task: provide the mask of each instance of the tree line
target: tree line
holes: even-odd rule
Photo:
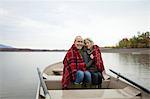
[[[138,32],[137,34],[139,35],[135,36],[131,37],[133,38],[123,38],[123,39],[119,41],[118,45],[115,47],[120,48],[150,48],[150,32],[144,32],[142,33]]]

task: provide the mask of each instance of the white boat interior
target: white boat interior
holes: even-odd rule
[[[110,79],[102,81],[101,87],[99,87],[96,85],[90,85],[86,86],[80,85],[77,86],[72,83],[70,84],[68,89],[66,90],[62,90],[61,80],[62,78],[62,70],[63,66],[62,62],[58,62],[60,63],[53,64],[49,66],[41,73],[43,81],[44,85],[45,84],[47,91],[48,92],[44,92],[45,89],[39,84],[38,88],[37,93],[36,99],[146,99],[150,99],[150,93],[146,92],[135,86],[129,83],[126,82],[128,81],[120,80],[121,79],[117,76],[116,78],[112,76],[111,77]],[[49,98],[47,97],[49,96]],[[47,95],[48,93],[48,96]]]

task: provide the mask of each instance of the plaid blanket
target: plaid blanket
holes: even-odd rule
[[[94,64],[97,68],[99,72],[100,71],[102,74],[103,70],[105,70],[103,63],[103,60],[102,60],[100,48],[96,45],[93,46],[94,48],[92,53],[94,57],[93,62],[94,60]]]
[[[74,43],[72,46],[68,51],[63,61],[64,66],[63,71],[62,83],[62,87],[63,89],[68,87],[69,83],[75,81],[76,77],[76,73],[78,69],[79,70],[85,71],[86,69],[86,64],[85,64],[83,59],[79,52],[79,50],[75,47]]]

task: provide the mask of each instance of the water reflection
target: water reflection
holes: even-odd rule
[[[111,69],[122,74],[123,75],[128,78],[145,87],[149,89],[150,89],[150,76],[149,78],[150,72],[150,54],[140,54],[124,53],[102,53],[102,55],[106,71],[111,75],[113,74],[108,70]]]
[[[119,71],[120,69],[120,72],[124,74],[124,75],[130,79],[131,79],[141,85],[149,89],[150,89],[150,76],[149,78],[150,72],[150,54],[130,54],[132,53],[124,54],[120,53],[119,55],[119,59],[120,65],[121,65]]]
[[[142,65],[148,68],[150,68],[150,64],[149,66],[150,62],[150,54],[137,54],[127,53],[125,54],[121,53],[119,54],[120,60],[120,61],[129,63],[138,64]]]

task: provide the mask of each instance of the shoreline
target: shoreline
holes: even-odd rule
[[[150,54],[150,48],[101,48],[101,52],[108,53],[127,53],[140,54]]]
[[[102,53],[126,53],[141,54],[150,54],[150,48],[107,48],[101,47],[100,49]],[[60,50],[58,49],[51,50],[43,49],[0,49],[0,52],[67,52],[67,50],[61,49]]]

